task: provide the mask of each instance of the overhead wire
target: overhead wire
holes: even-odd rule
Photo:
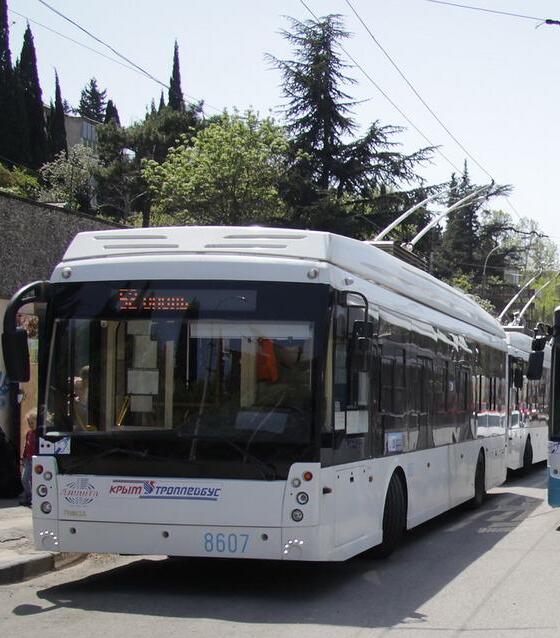
[[[126,68],[144,76],[165,88],[169,89],[169,85],[163,82],[130,59],[117,51],[116,49],[96,36],[87,29],[79,24],[56,9],[43,0],[37,0],[50,10],[86,34],[97,42],[103,45],[122,59],[126,61],[127,65],[116,59],[86,45],[55,30],[12,10],[9,11],[19,16],[46,29],[59,36],[66,39]],[[222,112],[223,110],[204,101],[204,107],[205,107],[217,112]],[[201,102],[200,98],[184,93],[185,96],[194,102]]]
[[[445,124],[426,101],[407,77],[376,37],[349,0],[344,0],[351,10],[370,36],[374,43],[375,43],[416,96],[424,106],[450,137],[475,164],[488,177],[493,181],[493,176],[485,169]]]
[[[457,172],[461,172],[459,168],[440,150],[438,146],[427,137],[422,131],[406,114],[359,63],[342,44],[338,43],[338,45],[342,51],[347,57],[362,73],[381,94],[400,114],[405,120],[430,146],[434,148],[437,153]],[[300,2],[316,21],[320,18],[311,10],[304,0],[300,0]]]
[[[9,13],[11,13],[26,20],[31,23],[40,27],[56,35],[69,41],[111,61],[139,74],[144,75],[142,72],[135,68],[101,52],[60,32],[53,29],[12,9],[8,9]]]
[[[465,9],[478,11],[487,13],[507,16],[536,21],[547,22],[549,19],[521,14],[497,10],[489,9],[486,8],[458,3],[449,2],[445,0],[425,0],[431,3],[450,6]],[[553,20],[550,22],[554,23],[557,22]]]
[[[83,32],[94,40],[107,48],[120,58],[137,69],[147,77],[151,79],[165,88],[169,89],[169,85],[163,82],[139,65],[121,53],[109,44],[102,40],[87,29],[83,27],[74,20],[70,18],[52,6],[44,0],[38,0],[38,2],[60,17],[74,26]]]
[[[345,0],[346,3],[367,32],[376,45],[382,52],[401,77],[419,100],[432,116],[449,136],[457,145],[473,162],[483,173],[493,181],[495,181],[493,175],[479,162],[442,120],[427,102],[397,64],[385,48],[376,37],[361,16],[354,7],[349,0]],[[506,195],[504,199],[518,218],[522,217]]]

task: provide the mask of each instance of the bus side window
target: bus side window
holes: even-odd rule
[[[394,411],[394,377],[395,361],[392,357],[382,356],[381,359],[381,384],[380,407],[380,412],[391,413]]]

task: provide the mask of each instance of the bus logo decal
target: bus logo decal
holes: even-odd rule
[[[216,501],[220,498],[222,485],[196,485],[154,480],[115,479],[111,483],[109,490],[109,495],[115,497],[132,497],[140,499],[163,500],[168,500],[170,499],[181,500]]]
[[[84,506],[92,502],[99,494],[98,490],[91,484],[87,478],[80,478],[75,481],[70,482],[62,489],[62,494],[68,503],[79,506]]]

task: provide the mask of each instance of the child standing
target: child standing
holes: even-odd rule
[[[28,412],[26,416],[26,420],[29,428],[26,434],[25,444],[22,456],[22,482],[24,491],[20,501],[20,505],[31,506],[32,496],[32,457],[37,451],[37,410],[33,409]]]

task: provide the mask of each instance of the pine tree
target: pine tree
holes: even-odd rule
[[[42,94],[37,71],[37,61],[32,32],[28,24],[23,41],[21,55],[17,65],[17,72],[16,77],[22,94],[27,122],[29,145],[29,155],[26,164],[30,167],[35,169],[44,164],[47,159],[47,140],[43,105]]]
[[[436,251],[434,257],[434,273],[441,278],[450,279],[462,275],[467,277],[474,283],[480,283],[484,259],[488,251],[495,243],[488,244],[487,237],[481,231],[481,226],[479,216],[488,198],[510,194],[511,187],[507,185],[499,185],[495,184],[486,192],[485,197],[476,198],[459,209],[452,212],[447,216],[441,244]],[[448,201],[448,207],[481,188],[471,182],[466,160],[463,173],[459,180],[453,173],[451,177]],[[499,226],[494,226],[494,234],[499,233]]]
[[[159,104],[158,111],[160,111],[166,107],[163,90],[162,90],[160,95],[160,99]]]
[[[479,227],[478,212],[480,204],[475,203],[466,206],[452,213],[448,217],[442,243],[442,252],[447,258],[447,265],[464,274],[475,272],[475,253],[478,243],[478,235]],[[458,183],[453,174],[450,187],[456,186],[450,193],[448,207],[477,189],[471,183],[467,165],[465,160],[463,173]]]
[[[173,110],[182,111],[185,109],[185,105],[181,86],[181,82],[179,62],[179,53],[177,40],[175,41],[174,50],[172,74],[170,79],[170,83],[168,97],[168,104]]]
[[[48,142],[49,158],[51,161],[63,150],[67,155],[67,141],[65,123],[65,118],[64,103],[61,97],[61,93],[58,75],[55,71],[55,102],[50,104],[50,112],[48,120]]]
[[[120,126],[120,120],[118,111],[116,106],[110,98],[107,103],[105,114],[104,123],[106,124],[112,121],[118,126]]]
[[[345,87],[355,82],[346,75],[347,64],[340,58],[340,43],[350,34],[344,29],[341,15],[329,15],[318,19],[302,22],[290,18],[291,30],[281,32],[293,49],[293,59],[281,60],[272,56],[267,57],[282,74],[284,95],[286,99],[285,114],[291,139],[290,166],[283,189],[283,197],[293,209],[293,223],[311,228],[353,234],[356,213],[364,217],[364,212],[352,208],[345,199],[371,201],[377,197],[383,186],[396,190],[403,183],[420,181],[415,171],[418,164],[429,159],[432,149],[422,149],[408,156],[398,152],[393,137],[401,130],[396,126],[382,126],[377,122],[373,123],[363,137],[355,138],[357,127],[352,117],[352,109],[355,103],[345,91]]]
[[[78,112],[81,116],[86,117],[98,122],[104,122],[106,107],[106,98],[107,90],[100,91],[98,87],[96,78],[93,77],[82,91],[78,108]]]

